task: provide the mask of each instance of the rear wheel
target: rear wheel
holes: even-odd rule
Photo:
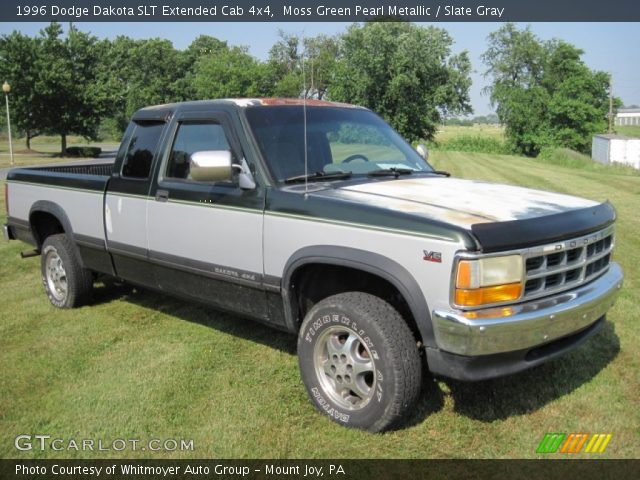
[[[409,412],[419,397],[422,365],[416,341],[406,322],[392,306],[378,297],[360,292],[348,292],[329,297],[317,303],[306,316],[301,328],[298,340],[298,351],[301,374],[311,399],[319,410],[338,423],[375,432],[386,430],[397,426]]]
[[[69,238],[64,234],[56,234],[46,238],[43,244],[41,254],[41,265],[42,281],[49,300],[55,306],[59,308],[72,308],[85,304],[90,300],[93,283],[92,271],[82,267],[79,257]]]

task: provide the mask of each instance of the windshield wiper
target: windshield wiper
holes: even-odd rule
[[[404,168],[399,168],[394,167],[390,168],[382,169],[369,172],[367,175],[371,177],[384,176],[393,176],[397,178],[401,175],[406,175],[414,173],[412,169]]]
[[[430,173],[440,175],[447,177],[451,177],[451,173],[443,170],[434,170],[428,173]]]
[[[352,176],[352,172],[349,171],[347,172],[340,171],[330,172],[327,173],[320,171],[306,175],[302,175],[292,176],[284,179],[284,183],[299,183],[307,181],[311,182],[318,181],[327,181],[334,180],[347,179]]]

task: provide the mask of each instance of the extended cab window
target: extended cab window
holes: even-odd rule
[[[187,122],[180,124],[174,141],[167,166],[166,174],[167,178],[190,179],[189,171],[191,156],[194,152],[220,150],[231,150],[223,128],[220,124],[215,123]]]
[[[144,179],[148,178],[151,170],[152,161],[156,151],[158,143],[164,127],[164,122],[136,122],[135,128],[132,134],[123,163],[122,170],[122,176],[131,178]]]

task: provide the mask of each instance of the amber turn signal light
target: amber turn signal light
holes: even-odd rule
[[[516,300],[520,298],[522,291],[522,283],[511,283],[513,284],[499,285],[474,289],[456,289],[455,294],[455,303],[460,306],[467,307],[473,307],[488,304],[493,304]]]

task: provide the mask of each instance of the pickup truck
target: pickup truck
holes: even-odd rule
[[[93,283],[100,275],[226,310],[295,334],[302,380],[315,407],[339,424],[375,431],[399,427],[420,395],[423,368],[435,375],[470,381],[511,374],[540,364],[569,351],[599,330],[622,285],[622,270],[613,260],[615,212],[612,205],[570,196],[498,184],[453,178],[429,165],[424,147],[413,148],[370,109],[315,100],[271,99],[240,99],[185,102],[144,108],[133,115],[113,163],[14,169],[9,172],[5,192],[8,212],[4,235],[34,245],[25,255],[41,255],[42,282],[51,304],[64,309],[89,303]]]

